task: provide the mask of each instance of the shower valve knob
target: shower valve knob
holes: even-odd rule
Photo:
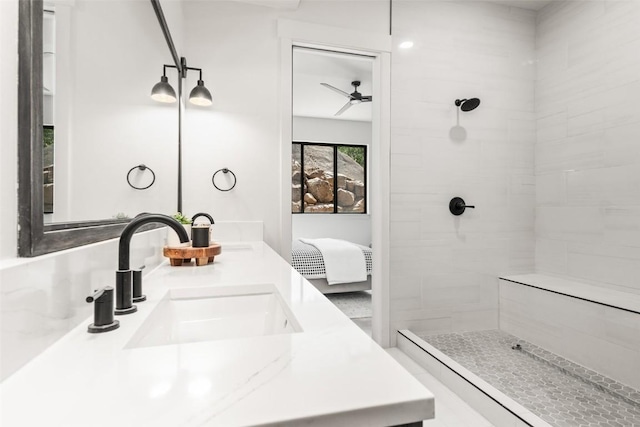
[[[463,214],[466,208],[475,208],[475,206],[470,205],[466,205],[463,199],[459,197],[456,197],[452,198],[449,204],[449,209],[452,214],[456,216]]]

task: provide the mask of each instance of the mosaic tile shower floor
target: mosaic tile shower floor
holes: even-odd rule
[[[602,426],[613,427],[640,427],[640,392],[621,384],[507,333],[496,330],[435,335],[422,335],[421,338],[441,351],[451,358],[549,423],[557,427]]]

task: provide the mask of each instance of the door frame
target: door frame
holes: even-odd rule
[[[372,96],[377,102],[372,102],[372,139],[371,143],[369,207],[371,214],[371,225],[373,256],[372,285],[372,338],[383,347],[388,347],[391,341],[389,299],[389,241],[390,115],[391,36],[353,30],[285,19],[278,19],[278,35],[280,42],[280,102],[281,198],[280,227],[281,231],[280,254],[286,261],[291,262],[291,184],[290,180],[292,129],[292,54],[294,46],[313,48],[344,53],[351,53],[373,57],[372,74]]]

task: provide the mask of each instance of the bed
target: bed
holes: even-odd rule
[[[292,265],[296,270],[319,290],[324,294],[367,290],[371,290],[372,254],[372,250],[368,246],[356,245],[362,249],[364,254],[366,263],[367,277],[366,281],[329,285],[326,279],[326,274],[324,260],[320,251],[313,246],[302,242],[296,239],[292,244]]]

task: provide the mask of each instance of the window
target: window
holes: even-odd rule
[[[367,147],[362,145],[347,145],[320,143],[293,142],[292,147],[292,213],[347,213],[351,214],[366,213],[366,196],[367,192],[366,181]]]
[[[53,213],[54,205],[53,194],[54,186],[54,126],[44,125],[43,128],[43,206],[45,215]]]

